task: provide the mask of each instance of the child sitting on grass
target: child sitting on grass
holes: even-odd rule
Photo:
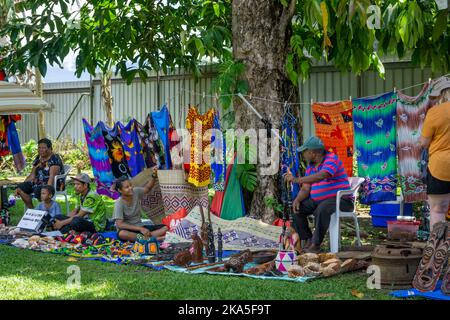
[[[43,185],[41,191],[41,198],[42,202],[38,204],[37,210],[47,211],[53,219],[57,216],[62,215],[61,209],[58,203],[57,202],[52,200],[55,194],[55,190],[53,186],[49,185]]]

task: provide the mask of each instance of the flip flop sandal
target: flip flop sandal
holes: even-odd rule
[[[422,292],[426,292],[435,290],[438,281],[443,269],[448,256],[448,252],[450,248],[450,228],[448,223],[444,222],[440,222],[435,224],[429,240],[425,249],[420,263],[415,275],[413,282],[413,287]]]

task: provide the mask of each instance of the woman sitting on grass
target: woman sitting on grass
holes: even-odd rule
[[[129,179],[127,178],[121,178],[116,183],[116,189],[121,195],[115,204],[113,218],[117,227],[118,237],[123,241],[128,241],[133,242],[140,237],[147,239],[154,237],[159,240],[163,239],[165,234],[169,229],[164,225],[144,224],[141,219],[141,214],[142,210],[141,205],[141,201],[144,195],[148,194],[154,186],[157,178],[156,169],[153,170],[152,179],[143,187],[133,187]]]

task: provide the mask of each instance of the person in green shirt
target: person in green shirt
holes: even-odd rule
[[[90,190],[90,177],[86,174],[82,173],[73,178],[78,202],[77,207],[67,216],[56,216],[56,221],[53,226],[54,230],[59,230],[63,233],[67,233],[71,230],[78,232],[89,232],[93,233],[105,231],[107,221],[106,214],[106,207],[102,197],[95,192]]]

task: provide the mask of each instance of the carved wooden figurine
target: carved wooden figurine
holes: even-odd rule
[[[183,251],[176,254],[174,258],[174,263],[178,266],[185,267],[189,266],[192,261],[192,255],[189,250],[187,250]]]
[[[248,262],[252,261],[252,256],[251,251],[247,249],[247,250],[241,252],[240,254],[232,256],[229,260],[225,262],[224,266],[227,272],[231,269],[236,273],[242,273],[244,267]]]
[[[215,252],[214,234],[213,232],[212,225],[213,224],[209,223],[207,228],[208,232],[208,255],[207,253],[209,263],[213,263],[216,261]]]
[[[218,242],[218,261],[222,261],[223,255],[223,238],[220,227],[219,229],[218,227],[218,234],[217,232]]]
[[[193,253],[192,251],[193,262],[196,263],[203,263],[203,243],[197,233],[196,233],[192,235],[192,239],[193,241],[192,245]]]

